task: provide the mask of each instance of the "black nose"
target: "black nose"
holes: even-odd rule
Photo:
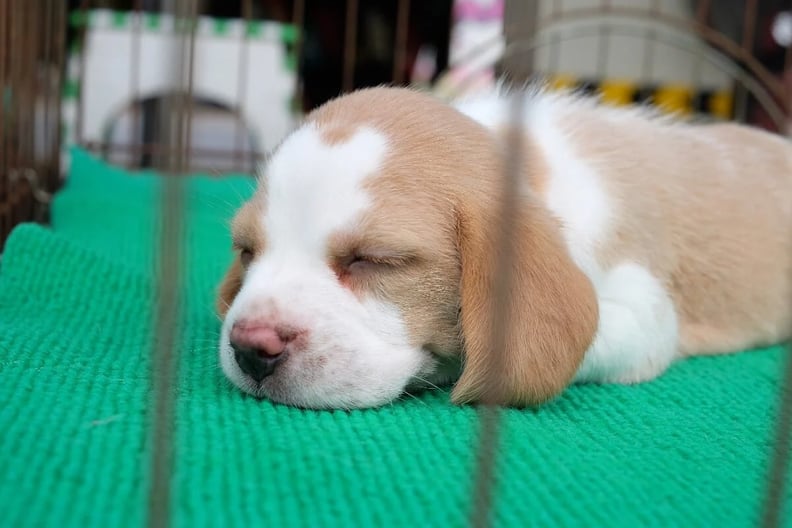
[[[231,346],[234,352],[235,359],[241,370],[257,382],[259,382],[273,373],[278,364],[282,362],[286,355],[285,351],[276,355],[270,355],[254,348],[237,345],[232,342]]]

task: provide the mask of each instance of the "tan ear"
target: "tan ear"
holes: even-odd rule
[[[223,279],[217,291],[216,304],[216,309],[219,316],[224,319],[231,304],[241,288],[244,272],[241,263],[236,257]]]
[[[510,309],[502,312],[510,314],[505,339],[505,350],[492,350],[490,345],[494,308],[493,289],[496,270],[497,225],[493,214],[473,211],[461,212],[459,220],[459,246],[461,257],[461,324],[464,342],[463,372],[452,393],[455,404],[476,401],[493,404],[522,406],[539,404],[557,395],[570,383],[595,335],[598,322],[598,306],[593,286],[584,274],[573,262],[561,237],[560,227],[543,205],[524,202],[516,219],[511,288]],[[493,360],[495,354],[501,354],[497,361]]]

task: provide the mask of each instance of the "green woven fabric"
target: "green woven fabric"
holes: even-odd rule
[[[148,483],[148,423],[155,258],[159,220],[156,208],[160,180],[152,174],[130,176],[75,150],[70,181],[54,202],[52,229],[27,224],[16,229],[7,244],[0,269],[0,526],[144,526]],[[248,178],[188,178],[181,359],[178,379],[172,512],[175,526],[403,526],[465,526],[469,517],[478,426],[475,408],[451,406],[447,391],[434,391],[377,409],[348,412],[303,411],[252,399],[231,388],[217,366],[215,347],[219,324],[212,310],[213,290],[230,257],[226,225],[233,209],[252,189]],[[506,410],[497,473],[495,516],[498,526],[753,526],[759,518],[784,351],[777,347],[724,357],[694,359],[675,366],[659,380],[638,386],[580,386],[540,410]]]

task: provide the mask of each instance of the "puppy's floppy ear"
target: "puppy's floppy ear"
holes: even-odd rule
[[[598,304],[592,284],[572,260],[561,237],[560,226],[546,208],[529,197],[522,198],[513,231],[515,235],[511,279],[510,305],[500,313],[510,314],[506,322],[505,350],[491,349],[491,331],[496,300],[493,295],[497,267],[498,215],[493,213],[498,207],[484,207],[479,203],[469,210],[460,210],[458,222],[461,269],[461,325],[464,342],[463,372],[452,393],[454,403],[477,401],[505,405],[530,405],[542,403],[558,394],[570,383],[595,335],[598,322]],[[501,354],[495,361],[494,354]]]
[[[216,309],[218,314],[221,318],[225,317],[231,304],[241,289],[244,272],[239,258],[235,258],[223,279],[217,291],[216,304]]]

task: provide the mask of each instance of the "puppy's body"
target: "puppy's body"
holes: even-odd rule
[[[313,407],[350,407],[383,404],[413,383],[446,381],[445,359],[462,356],[464,370],[454,389],[455,401],[485,399],[512,404],[537,403],[551,397],[572,381],[637,382],[657,376],[678,356],[728,352],[786,339],[792,323],[790,257],[792,250],[792,151],[787,143],[768,134],[732,125],[692,126],[677,124],[636,111],[601,107],[588,100],[540,93],[526,94],[524,177],[517,216],[510,329],[504,351],[489,350],[502,167],[509,107],[506,97],[494,95],[460,104],[457,110],[413,91],[372,88],[340,98],[311,113],[303,127],[284,141],[264,174],[261,189],[235,220],[235,237],[250,263],[235,262],[221,289],[220,308],[225,317],[220,356],[226,374],[243,390],[289,403]],[[275,356],[281,365],[262,379],[252,379],[249,360],[240,361],[240,350],[257,349],[268,365]],[[501,353],[505,369],[491,377],[493,353]]]
[[[526,163],[542,164],[542,170],[530,185],[560,221],[570,253],[597,288],[600,305],[600,341],[589,351],[577,378],[595,381],[636,381],[656,376],[678,355],[723,353],[778,342],[788,337],[792,324],[792,269],[792,149],[787,141],[773,135],[734,124],[684,125],[639,109],[616,109],[595,105],[592,100],[540,94],[531,98],[524,123],[529,155]],[[462,103],[459,109],[497,133],[503,129],[509,101],[499,96]]]

